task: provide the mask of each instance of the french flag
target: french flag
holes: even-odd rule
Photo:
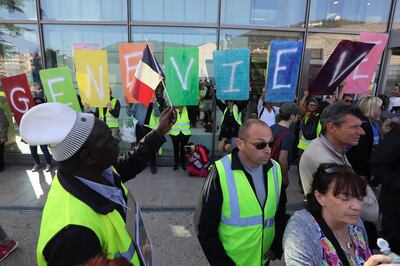
[[[129,89],[129,91],[134,98],[148,107],[155,90],[165,75],[162,71],[160,66],[151,53],[148,45],[147,44],[143,52],[142,58],[137,66],[134,78],[131,86]]]

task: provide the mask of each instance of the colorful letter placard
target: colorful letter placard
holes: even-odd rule
[[[265,102],[293,102],[295,96],[298,80],[302,49],[302,41],[272,41],[270,47],[269,51],[268,70],[266,86],[267,90],[265,97]]]
[[[135,77],[135,72],[139,62],[142,57],[143,50],[145,49],[146,43],[121,43],[119,46],[119,58],[121,73],[122,85],[125,98],[127,103],[136,103],[137,101],[129,92],[129,87],[131,87],[134,82],[133,80]]]
[[[30,108],[34,106],[34,102],[31,93],[26,75],[27,74],[22,74],[14,76],[0,79],[4,89],[5,93],[8,104],[11,110],[18,125],[19,125],[20,121],[22,117]]]
[[[78,101],[72,79],[72,76],[68,67],[62,67],[58,68],[54,68],[50,69],[40,70],[40,76],[48,102],[56,102],[63,103],[69,106],[73,109],[79,112],[82,111]]]
[[[247,100],[249,97],[249,77],[250,55],[250,51],[247,47],[243,49],[219,51],[213,51],[215,75],[217,88],[217,98],[221,100]]]
[[[347,77],[368,54],[370,50],[374,47],[374,44],[345,40],[341,40],[335,49],[310,86],[309,91],[311,95],[332,95],[337,86]]]
[[[199,64],[199,55],[198,48],[165,48],[165,54],[166,80],[167,84],[166,85],[168,94],[174,106],[180,106],[197,105],[199,98],[198,82]]]
[[[110,100],[108,77],[107,51],[103,50],[75,50],[75,56],[74,58],[76,70],[76,76],[82,103],[87,104],[91,107],[105,107]]]
[[[344,81],[345,86],[343,88],[343,93],[368,94],[369,92],[369,86],[374,74],[376,67],[380,60],[385,47],[388,40],[388,33],[360,32],[360,42],[371,43],[375,44],[375,45],[365,58],[362,61]]]

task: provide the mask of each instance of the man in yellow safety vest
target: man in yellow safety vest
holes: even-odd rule
[[[210,171],[202,191],[202,198],[196,213],[196,223],[199,241],[208,260],[211,265],[243,265],[250,266],[267,265],[272,260],[282,255],[281,241],[285,225],[286,218],[283,209],[283,203],[281,196],[282,176],[279,164],[270,158],[271,147],[273,146],[273,136],[271,130],[263,121],[256,119],[249,119],[240,127],[237,142],[237,147],[232,152],[216,162],[214,166]]]
[[[171,128],[176,119],[172,109],[168,108],[160,115],[159,124],[156,129],[143,138],[135,149],[123,155],[119,155],[119,140],[113,137],[109,128],[102,120],[95,118],[93,114],[79,113],[60,103],[45,103],[31,108],[23,117],[20,126],[21,137],[29,144],[34,145],[48,144],[55,160],[59,162],[59,170],[52,182],[43,212],[37,249],[37,261],[39,266],[48,265],[80,265],[99,254],[104,254],[109,259],[124,258],[133,265],[142,265],[138,250],[142,243],[135,243],[134,223],[135,209],[130,203],[134,201],[123,183],[133,178],[146,167],[147,161],[161,146],[165,140],[164,136]]]

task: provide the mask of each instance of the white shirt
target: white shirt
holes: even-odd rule
[[[280,108],[278,107],[272,106],[272,107],[271,111],[268,111],[263,105],[263,101],[259,100],[258,103],[257,109],[258,113],[258,118],[264,122],[270,127],[275,124],[275,118],[278,113]],[[262,113],[261,117],[260,118],[261,111]]]

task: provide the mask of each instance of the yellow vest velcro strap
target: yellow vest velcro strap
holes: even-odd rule
[[[243,218],[233,217],[229,217],[221,216],[221,222],[228,225],[235,226],[251,226],[264,224],[262,222],[262,216],[256,216]]]
[[[264,221],[264,228],[268,228],[273,226],[275,224],[275,220],[273,216],[272,218],[270,218]]]
[[[123,257],[129,261],[131,261],[135,253],[135,247],[133,241],[131,241],[128,251],[127,251],[123,253],[119,253],[119,252],[115,254],[115,256],[116,258],[121,257]]]

